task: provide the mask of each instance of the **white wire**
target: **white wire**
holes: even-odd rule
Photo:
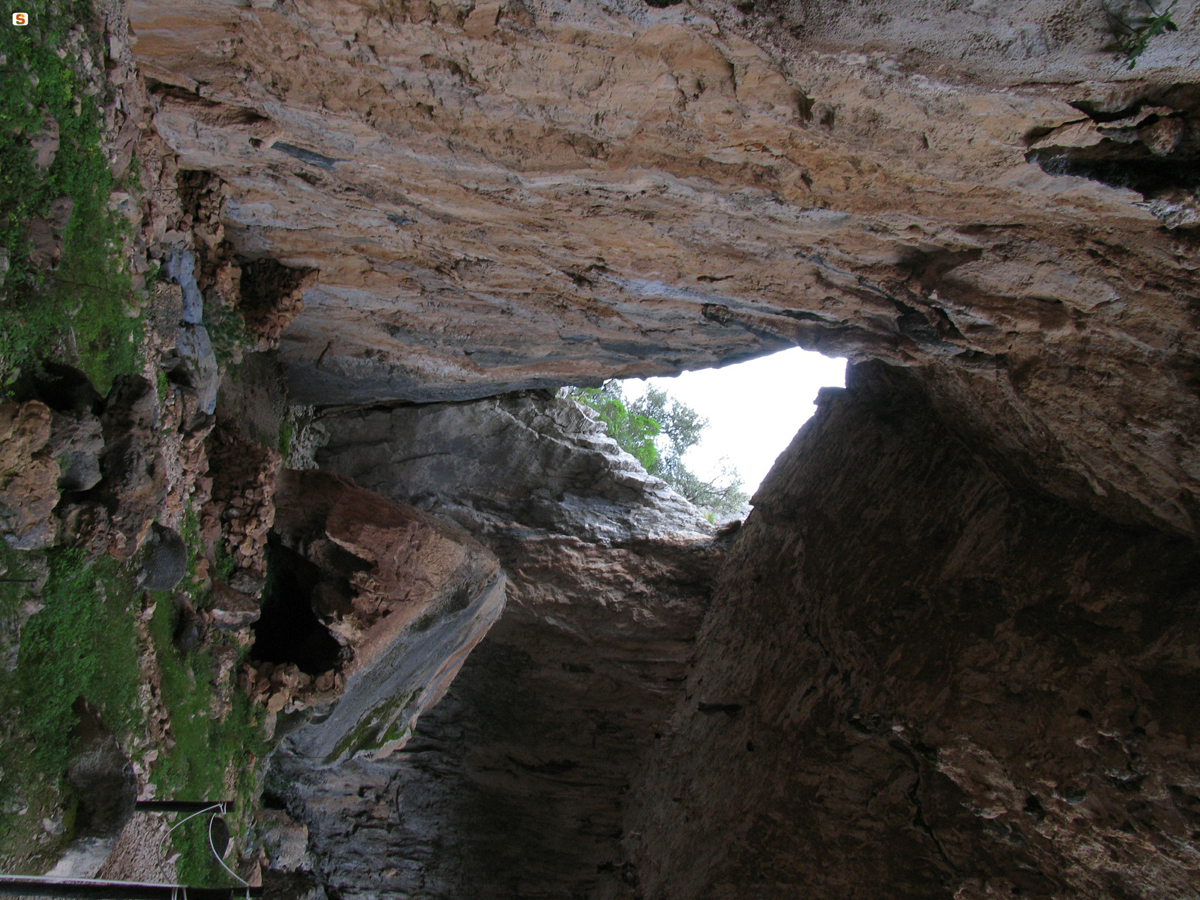
[[[177,828],[191,819],[209,812],[216,811],[223,811],[223,804],[217,803],[190,815],[175,824],[168,829],[168,835]]]
[[[210,849],[218,863],[234,878],[247,888],[247,899],[250,895],[250,883],[242,878],[225,864],[221,856],[217,853],[213,839],[212,831],[216,816],[214,815],[210,819],[207,831]],[[211,812],[224,812],[223,804],[217,803],[184,818],[168,829],[168,835],[181,825],[198,816]],[[173,900],[180,898],[186,900],[186,888],[182,888],[181,896],[176,890],[172,893]]]
[[[212,823],[217,822],[217,816],[212,816],[209,821],[209,848],[212,852],[212,856],[216,857],[217,862],[221,864],[221,868],[225,870],[239,881],[246,886],[246,896],[250,896],[250,883],[243,878],[226,864],[217,851],[216,845],[212,844]]]

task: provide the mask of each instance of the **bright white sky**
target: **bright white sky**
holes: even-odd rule
[[[704,479],[719,475],[722,456],[741,473],[744,492],[752,495],[777,458],[816,409],[813,403],[820,386],[844,386],[846,361],[795,348],[736,365],[686,372],[675,378],[654,378],[647,381],[696,410],[710,422],[701,442],[686,454],[685,460],[691,470]],[[626,395],[632,399],[644,393],[647,380],[632,379],[622,382]]]

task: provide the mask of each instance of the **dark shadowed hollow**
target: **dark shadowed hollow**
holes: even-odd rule
[[[294,663],[305,673],[313,675],[329,670],[337,664],[340,646],[313,612],[311,598],[320,574],[316,566],[284,545],[272,534],[268,547],[268,576],[262,599],[262,613],[254,628],[255,640],[251,655],[255,658],[277,664]]]

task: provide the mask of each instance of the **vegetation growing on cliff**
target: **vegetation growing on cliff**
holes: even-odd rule
[[[201,563],[214,555],[225,558],[222,541],[216,541],[217,554],[213,554],[201,538],[198,515],[188,508],[180,532],[188,551],[187,574],[174,593],[157,592],[148,631],[158,669],[158,685],[163,706],[169,711],[172,745],[161,753],[150,774],[159,796],[195,800],[234,799],[236,810],[224,816],[236,844],[243,848],[259,792],[257,762],[270,749],[245,692],[239,689],[228,671],[222,679],[218,669],[243,660],[245,653],[230,636],[220,636],[202,645],[188,632],[196,627],[190,616],[212,603],[199,570]],[[175,866],[182,882],[194,885],[226,886],[234,883],[215,860],[208,845],[208,816],[200,816],[172,831],[172,847],[180,856]],[[211,572],[218,566],[213,562],[205,562]]]
[[[181,530],[189,549],[188,574],[175,592],[143,592],[136,587],[133,567],[102,556],[89,564],[78,550],[57,548],[44,552],[16,552],[0,541],[0,721],[0,735],[5,751],[0,760],[0,867],[9,873],[39,874],[53,864],[74,835],[75,792],[66,777],[68,762],[75,750],[76,699],[82,697],[94,705],[124,750],[148,770],[161,798],[236,800],[236,812],[225,817],[239,846],[244,849],[259,789],[256,763],[269,749],[246,695],[233,684],[224,692],[216,686],[221,653],[227,663],[244,652],[228,641],[202,647],[189,645],[181,602],[202,610],[210,599],[196,568],[204,553],[196,516],[190,511]],[[200,817],[171,833],[178,874],[189,885],[232,885],[208,848],[207,817]],[[145,698],[157,694],[167,718],[156,725],[168,738],[154,742]],[[23,606],[34,612],[21,626]],[[19,627],[19,653],[12,637]]]
[[[662,479],[678,493],[700,508],[715,514],[731,514],[740,510],[747,500],[739,473],[731,466],[725,466],[718,477],[708,480],[699,477],[688,468],[683,459],[686,452],[700,442],[709,422],[693,409],[661,390],[648,386],[644,394],[636,399],[627,399],[619,382],[609,379],[601,388],[573,388],[568,392],[571,398],[593,410],[620,447],[640,461],[648,473]]]
[[[123,248],[129,224],[110,208],[110,195],[117,188],[102,145],[103,117],[96,86],[87,84],[75,71],[76,55],[68,50],[87,47],[92,10],[86,0],[72,0],[55,9],[52,3],[33,15],[27,27],[0,27],[0,62],[6,74],[0,81],[0,387],[7,387],[25,369],[47,356],[80,365],[101,392],[107,391],[115,375],[139,371],[143,324]],[[98,43],[89,52],[93,58],[104,58]]]
[[[0,857],[6,871],[38,874],[52,863],[71,835],[75,796],[66,778],[67,763],[74,749],[75,700],[86,696],[124,747],[145,720],[138,701],[139,666],[134,621],[132,576],[119,564],[104,556],[87,566],[77,550],[57,549],[44,554],[13,551],[0,541],[0,623],[8,639],[23,617],[22,606],[37,610],[20,628],[19,652],[0,665],[0,704],[4,752],[0,764]]]
[[[1172,13],[1179,0],[1174,0],[1164,9],[1159,9],[1149,0],[1141,0],[1149,12],[1130,20],[1108,10],[1117,34],[1117,46],[1129,70],[1135,68],[1138,60],[1147,49],[1151,39],[1162,34],[1178,31],[1178,25],[1174,22]]]

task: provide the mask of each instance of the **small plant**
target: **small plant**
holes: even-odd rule
[[[282,422],[279,429],[278,450],[283,457],[285,462],[289,459],[291,448],[295,433],[295,420],[293,412],[289,409]]]
[[[223,370],[236,361],[240,361],[240,351],[254,345],[254,339],[247,328],[243,317],[238,309],[215,302],[211,303],[205,302],[204,319],[216,356]]]
[[[1174,0],[1164,9],[1159,11],[1150,0],[1140,0],[1150,13],[1141,17],[1134,23],[1109,10],[1118,34],[1118,48],[1123,57],[1123,61],[1130,70],[1136,67],[1137,61],[1146,50],[1151,39],[1161,34],[1178,31],[1178,25],[1173,21],[1172,12],[1179,0]]]
[[[217,580],[228,583],[237,569],[237,561],[228,553],[222,540],[218,540],[214,546],[214,573]]]

